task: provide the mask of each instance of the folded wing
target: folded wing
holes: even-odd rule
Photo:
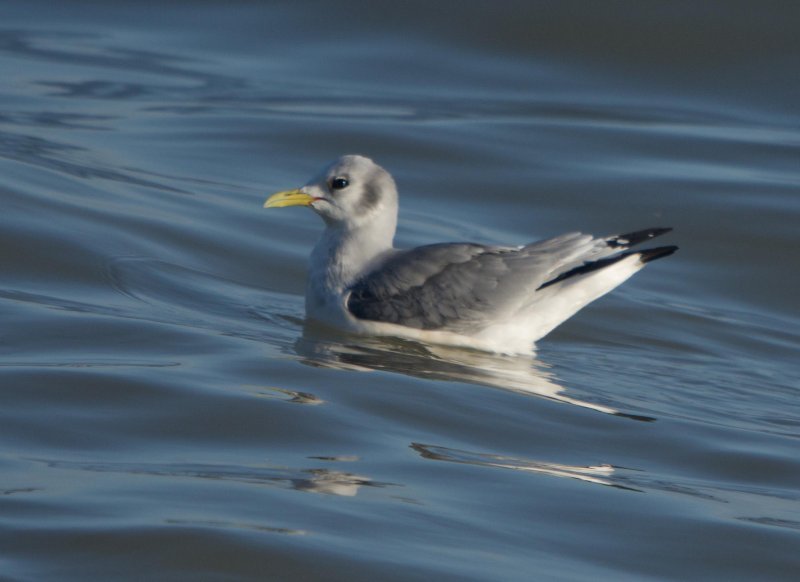
[[[627,256],[638,253],[643,262],[673,253],[676,247],[663,247],[633,252],[623,252],[629,247],[671,230],[657,228],[611,237],[597,238],[579,233],[572,233],[519,247],[500,247],[466,243],[435,244],[404,251],[396,251],[350,288],[346,303],[351,314],[360,319],[396,324],[419,329],[449,331],[457,333],[475,332],[500,319],[511,317],[524,305],[530,304],[532,295],[568,281],[574,283],[582,276],[606,267]]]

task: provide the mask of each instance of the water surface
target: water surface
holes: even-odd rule
[[[456,3],[174,3],[11,2],[0,25],[0,397],[0,577],[5,580],[243,580],[282,579],[323,580],[796,580],[800,570],[798,233],[800,190],[799,48],[794,5],[715,4]],[[662,225],[676,228],[665,243],[682,247],[551,333],[527,359],[335,333],[304,322],[305,260],[322,226],[311,212],[260,210],[267,193],[300,185],[323,164],[343,153],[368,154],[396,175],[401,194],[399,246],[454,240],[518,244],[572,230],[606,234]]]

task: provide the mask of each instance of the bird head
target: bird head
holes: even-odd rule
[[[363,227],[388,230],[393,236],[396,225],[398,205],[397,189],[394,180],[388,172],[368,158],[358,155],[345,155],[331,163],[305,185],[300,188],[276,193],[269,197],[264,204],[265,209],[292,206],[308,206],[321,216],[327,225],[345,230],[355,230]]]

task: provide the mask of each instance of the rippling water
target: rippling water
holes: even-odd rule
[[[0,26],[0,379],[0,577],[4,580],[431,580],[797,579],[800,574],[798,223],[800,219],[800,48],[795,5],[616,3],[244,3],[11,2]],[[350,337],[306,325],[303,314],[305,259],[322,226],[312,212],[260,210],[266,193],[299,185],[328,160],[350,151],[370,155],[394,173],[401,190],[400,245],[456,240],[517,244],[575,229],[601,234],[669,224],[681,252],[650,267],[541,341],[535,358],[506,357],[395,340]]]

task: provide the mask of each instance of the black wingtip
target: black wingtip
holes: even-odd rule
[[[617,262],[634,255],[638,255],[641,263],[647,263],[657,259],[671,255],[678,250],[678,246],[673,245],[637,251],[622,252],[615,255],[587,263],[563,273],[557,277],[540,285],[537,289],[537,291],[575,276],[582,275],[608,267]]]
[[[671,255],[677,251],[679,247],[674,245],[659,247],[638,251],[641,263],[647,263],[657,259]]]
[[[608,246],[615,248],[627,248],[655,238],[671,231],[672,227],[654,227],[624,234],[611,236],[606,239]]]

